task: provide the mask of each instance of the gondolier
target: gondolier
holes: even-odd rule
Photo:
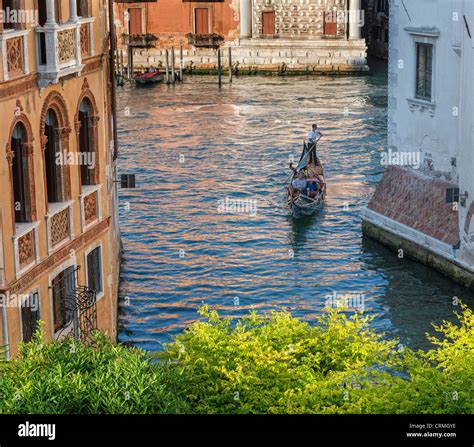
[[[316,145],[317,143],[323,135],[318,129],[318,127],[316,123],[312,125],[312,129],[308,134],[308,141],[309,145]]]
[[[311,162],[315,161],[317,157],[316,151],[317,147],[317,144],[322,137],[324,135],[318,130],[318,126],[315,122],[312,126],[312,130],[308,133],[308,147],[310,151],[310,158]]]

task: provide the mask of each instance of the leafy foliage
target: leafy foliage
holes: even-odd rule
[[[474,413],[474,317],[472,311],[463,306],[458,324],[444,323],[434,328],[439,337],[428,336],[434,347],[426,352],[402,349],[396,340],[389,341],[369,328],[370,319],[356,314],[348,318],[344,313],[332,311],[322,314],[312,326],[284,312],[275,312],[265,315],[254,312],[234,323],[205,307],[200,312],[205,318],[194,323],[161,353],[158,361],[142,350],[112,343],[105,335],[97,333],[91,346],[69,339],[58,342],[45,343],[40,329],[33,341],[22,345],[18,359],[0,363],[0,413]]]
[[[474,412],[473,388],[473,353],[474,327],[472,313],[466,307],[460,317],[461,327],[447,323],[434,329],[444,335],[443,340],[431,339],[437,348],[426,353],[422,352],[415,353],[407,348],[400,349],[396,341],[388,341],[369,328],[370,319],[355,315],[349,318],[345,314],[331,311],[320,316],[313,326],[294,318],[289,313],[273,313],[266,317],[253,313],[232,327],[230,319],[221,319],[216,312],[205,308],[201,311],[208,321],[196,323],[177,338],[175,344],[169,345],[164,356],[176,364],[183,379],[180,393],[186,397],[194,411],[202,413],[468,413]]]
[[[0,413],[71,413],[75,414],[100,413],[125,414],[134,413],[171,413],[182,412],[186,409],[174,393],[173,378],[168,369],[162,365],[154,364],[144,351],[119,344],[114,344],[104,335],[100,333],[95,334],[93,346],[89,346],[78,341],[70,339],[59,342],[43,343],[43,332],[39,329],[33,341],[21,345],[19,358],[0,366]]]

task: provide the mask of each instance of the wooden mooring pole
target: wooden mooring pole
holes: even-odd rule
[[[172,80],[172,84],[175,84],[176,79],[175,60],[175,53],[174,46],[171,50],[171,64]]]
[[[131,80],[133,79],[134,71],[134,60],[133,62],[134,54],[133,47],[129,45],[128,50],[129,51],[128,58],[129,77],[130,81]]]
[[[167,84],[170,82],[169,77],[169,53],[168,49],[166,49],[165,54],[165,65],[166,75],[165,80]]]
[[[220,48],[216,51],[218,51],[218,55],[217,53],[218,59],[218,84],[220,88],[222,84],[222,74],[221,70],[222,70],[221,64],[222,66],[221,57],[221,50]]]
[[[180,50],[180,82],[182,82],[184,81],[183,76],[184,67],[183,52],[183,48],[181,45]]]
[[[228,49],[228,56],[229,74],[229,83],[232,83],[233,78],[232,67],[232,49],[230,46]]]

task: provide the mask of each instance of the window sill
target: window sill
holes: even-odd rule
[[[96,293],[96,301],[94,302],[98,303],[99,300],[105,296],[105,291],[103,290],[101,291]]]
[[[48,203],[48,211],[46,215],[47,219],[52,217],[56,214],[62,211],[71,206],[74,202],[73,200],[69,200],[71,201],[64,202],[60,202]]]
[[[17,239],[25,235],[30,232],[39,227],[40,223],[40,221],[34,221],[36,222],[26,223],[16,223],[15,226],[16,229],[15,234],[12,238]]]
[[[100,190],[101,190],[102,186],[102,184],[99,184],[95,185],[81,185],[82,191],[79,197],[82,198],[87,196],[91,194]]]
[[[17,29],[19,30],[13,29],[7,29],[0,32],[0,41],[17,37],[25,36],[29,34],[30,33],[30,29]]]
[[[436,38],[440,36],[440,30],[436,27],[405,27],[404,30],[408,33],[412,35],[428,37]]]
[[[413,112],[417,107],[420,111],[424,112],[422,111],[428,110],[429,114],[433,118],[436,107],[436,103],[416,98],[407,98],[407,100],[409,107],[410,111]]]

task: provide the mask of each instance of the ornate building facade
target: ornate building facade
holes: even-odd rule
[[[116,169],[116,150],[109,70],[108,8],[106,0],[0,0],[0,8],[3,12],[0,28],[0,107],[2,119],[0,125],[0,345],[7,346],[9,356],[14,356],[21,341],[29,340],[41,319],[47,339],[60,338],[69,335],[85,340],[96,327],[116,337],[120,237],[117,214]]]
[[[206,69],[215,67],[217,63],[216,51],[212,46],[213,41],[205,36],[218,36],[223,49],[223,65],[228,64],[227,47],[232,49],[234,63],[238,63],[241,70],[281,71],[283,65],[287,71],[318,72],[364,72],[368,70],[365,39],[360,36],[364,22],[364,12],[361,8],[361,0],[216,0],[207,2],[188,0],[168,0],[156,3],[115,0],[116,6],[117,29],[120,37],[126,34],[153,34],[158,38],[153,49],[136,51],[134,62],[137,68],[163,64],[166,49],[184,47],[184,65]]]

